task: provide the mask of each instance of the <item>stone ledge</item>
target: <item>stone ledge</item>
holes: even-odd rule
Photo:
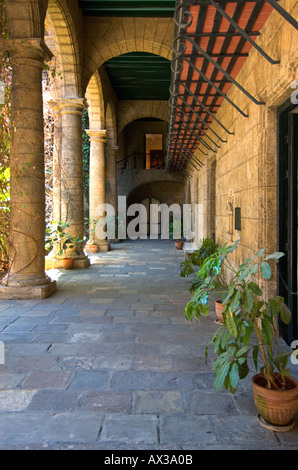
[[[0,300],[9,300],[44,299],[49,297],[57,291],[56,281],[52,281],[48,284],[37,286],[30,286],[22,287],[8,286],[0,285]]]

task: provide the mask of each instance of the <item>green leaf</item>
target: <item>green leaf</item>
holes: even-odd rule
[[[230,308],[232,312],[236,312],[234,311],[238,308],[240,301],[241,292],[238,290],[235,292],[234,293],[232,299],[230,303]]]
[[[262,296],[263,294],[262,290],[260,288],[256,283],[252,281],[248,285],[249,289],[253,292],[254,295],[258,296]]]
[[[273,259],[277,260],[284,256],[284,253],[282,252],[276,252],[274,253],[269,255],[265,257],[265,261],[270,260],[268,259]]]
[[[244,306],[247,312],[249,312],[252,310],[254,302],[254,295],[252,291],[247,287],[246,287],[243,292],[243,300]]]
[[[280,314],[280,318],[283,323],[285,324],[289,324],[291,320],[291,317],[292,315],[290,310],[285,303],[281,302],[280,306],[281,306]]]
[[[262,335],[265,341],[265,343],[271,345],[274,335],[273,328],[273,324],[270,318],[268,315],[264,315],[261,322],[262,324]]]
[[[257,255],[259,257],[263,256],[264,253],[266,249],[264,248],[258,252]]]
[[[241,380],[245,378],[249,373],[249,369],[247,361],[245,361],[243,362],[239,360],[239,377]]]
[[[246,328],[243,338],[243,343],[246,347],[247,346],[250,344],[250,340],[252,332],[253,332],[253,328],[252,324],[249,324]]]
[[[270,265],[266,262],[262,262],[260,266],[261,271],[264,279],[270,279],[271,275],[271,269]]]
[[[277,317],[279,315],[280,311],[280,307],[281,307],[280,303],[277,298],[272,298],[268,300],[268,304],[271,312],[273,316]]]
[[[259,347],[257,344],[255,347],[254,345],[253,352],[253,359],[256,371],[258,368],[258,357]]]
[[[231,335],[235,338],[237,338],[238,332],[237,326],[235,321],[233,313],[229,310],[226,313],[225,319],[225,323],[227,328]]]
[[[239,372],[238,365],[237,363],[233,363],[229,373],[230,385],[232,388],[236,390],[237,387],[239,382]]]
[[[236,354],[236,357],[239,358],[243,356],[245,356],[246,358],[248,351],[249,353],[250,347],[248,346],[242,346],[244,347],[240,348]]]
[[[229,372],[230,368],[230,363],[228,362],[221,367],[214,383],[214,387],[216,391],[219,391],[222,387]]]
[[[193,308],[192,308],[193,306],[191,302],[191,301],[187,303],[185,308],[184,313],[185,316],[188,321],[192,321],[192,316]]]

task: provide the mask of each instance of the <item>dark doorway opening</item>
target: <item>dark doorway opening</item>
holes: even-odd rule
[[[297,339],[297,284],[298,278],[297,271],[297,208],[298,210],[297,197],[298,193],[297,188],[298,182],[297,171],[298,149],[298,106],[287,101],[278,111],[278,181],[279,195],[278,206],[279,240],[279,250],[285,253],[278,266],[279,276],[278,284],[279,286],[279,294],[285,298],[286,302],[292,313],[292,319],[289,325],[280,324],[280,331],[282,336],[289,345],[293,340]]]

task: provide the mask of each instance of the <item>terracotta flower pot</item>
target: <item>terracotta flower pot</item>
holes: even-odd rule
[[[177,240],[175,242],[175,246],[177,250],[182,250],[183,246],[183,241]]]
[[[69,269],[73,269],[74,265],[74,259],[72,258],[65,258],[62,260],[64,269],[71,270]]]
[[[218,301],[215,301],[215,311],[217,316],[217,320],[216,323],[218,324],[222,324],[223,322],[223,316],[222,311],[223,313],[224,306],[220,300],[216,300]]]
[[[99,252],[98,251],[98,245],[96,244],[93,244],[89,245],[89,251],[93,253]]]
[[[282,427],[290,424],[294,417],[298,407],[298,383],[296,379],[289,376],[285,377],[287,386],[285,390],[275,390],[266,388],[266,381],[261,374],[256,374],[252,379],[254,398],[256,407],[262,418],[269,424]]]

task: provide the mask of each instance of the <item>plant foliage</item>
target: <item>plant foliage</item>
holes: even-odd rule
[[[224,308],[223,313],[224,323],[216,332],[206,348],[206,360],[208,356],[208,349],[212,344],[217,358],[214,364],[214,369],[216,377],[214,387],[218,392],[223,386],[234,394],[240,380],[246,377],[251,369],[251,365],[264,376],[268,388],[275,389],[285,386],[285,375],[290,374],[287,369],[288,353],[279,353],[277,324],[278,318],[287,325],[290,321],[292,315],[281,296],[274,296],[265,301],[263,291],[255,281],[258,277],[264,281],[270,279],[272,274],[271,261],[277,262],[284,254],[277,252],[266,256],[264,248],[256,256],[247,259],[238,269],[234,268],[228,260],[228,255],[237,248],[239,240],[231,247],[226,244],[216,252],[205,259],[197,274],[201,280],[199,287],[195,290],[191,299],[185,307],[185,315],[188,320],[197,319],[202,315],[209,315],[209,294],[218,287],[217,277],[225,264],[233,273],[233,278],[226,286],[223,299]],[[281,385],[276,378],[276,373],[279,374]]]

